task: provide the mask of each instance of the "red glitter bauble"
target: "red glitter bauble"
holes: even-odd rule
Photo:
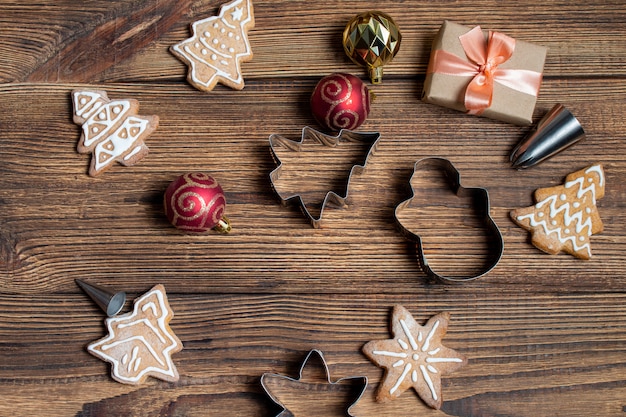
[[[182,175],[172,182],[168,187],[164,195],[164,203],[165,213],[170,222],[179,229],[192,232],[205,232],[212,229],[225,233],[230,232],[230,225],[228,220],[224,215],[226,204],[225,196],[221,187],[214,178],[206,174],[196,172]]]
[[[366,119],[370,110],[370,96],[368,88],[358,77],[343,73],[334,73],[323,78],[319,81],[311,97],[311,108],[313,115],[319,124],[331,130],[337,131],[342,129],[353,130],[359,127]]]

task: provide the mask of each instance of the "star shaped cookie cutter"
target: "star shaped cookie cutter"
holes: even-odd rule
[[[367,387],[368,380],[366,376],[345,377],[332,382],[326,361],[321,351],[317,349],[313,349],[308,353],[301,366],[297,378],[293,378],[288,376],[272,373],[264,373],[261,377],[261,384],[264,390],[274,403],[280,406],[282,410],[276,417],[282,416],[286,412],[297,417],[294,410],[289,410],[272,390],[269,386],[271,380],[278,380],[292,384],[299,384],[303,386],[298,392],[307,392],[318,397],[324,390],[320,388],[320,384],[303,381],[303,373],[308,363],[312,358],[316,358],[321,362],[325,376],[325,384],[328,391],[335,392],[339,385],[348,381],[355,381],[360,385],[353,401],[347,407],[344,411],[347,416],[353,417],[351,410],[361,398]],[[316,413],[320,411],[316,409]]]
[[[431,278],[442,283],[451,284],[472,281],[485,275],[495,268],[500,260],[504,250],[504,241],[498,226],[490,215],[490,205],[488,191],[484,188],[475,187],[466,188],[461,185],[461,174],[448,159],[437,157],[428,157],[415,162],[413,173],[410,182],[419,174],[419,170],[426,165],[440,169],[445,173],[450,188],[455,195],[462,198],[469,198],[473,203],[475,210],[482,219],[485,226],[489,233],[490,238],[488,242],[489,248],[489,254],[483,259],[484,265],[478,274],[467,277],[453,277],[441,275],[432,269],[425,254],[421,236],[403,225],[399,215],[412,204],[417,197],[415,191],[411,185],[411,197],[398,205],[395,210],[394,215],[399,228],[403,235],[411,241],[416,243],[418,263],[423,271]]]
[[[380,134],[376,132],[361,133],[344,129],[339,132],[337,136],[331,136],[318,131],[306,125],[303,129],[300,141],[294,141],[277,134],[272,134],[269,138],[270,149],[273,159],[278,166],[269,174],[272,187],[279,196],[283,205],[296,201],[315,229],[320,227],[325,207],[330,204],[340,207],[344,207],[349,196],[349,187],[352,176],[363,172],[370,158],[375,152],[380,139]],[[324,198],[318,215],[313,215],[305,203],[300,193],[282,193],[277,189],[276,183],[282,175],[283,165],[276,151],[277,148],[282,147],[295,152],[301,152],[305,140],[310,140],[326,146],[332,149],[345,142],[359,142],[370,145],[363,164],[353,165],[345,183],[345,192],[341,195],[334,191],[328,191]]]

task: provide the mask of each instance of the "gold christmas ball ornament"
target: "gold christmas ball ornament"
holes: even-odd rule
[[[350,20],[343,31],[343,47],[349,58],[358,65],[367,68],[372,84],[378,84],[382,82],[383,66],[391,61],[399,50],[401,41],[401,34],[393,19],[388,14],[378,11],[368,11],[357,15]]]

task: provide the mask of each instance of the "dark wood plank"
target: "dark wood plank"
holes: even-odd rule
[[[5,415],[28,407],[28,403],[46,401],[54,392],[66,403],[58,412],[66,415],[82,406],[84,415],[128,414],[153,415],[142,411],[145,406],[154,413],[167,409],[173,416],[180,407],[191,415],[210,409],[216,413],[227,413],[230,407],[240,411],[239,415],[269,415],[273,408],[258,385],[259,376],[267,371],[295,377],[307,351],[314,348],[323,350],[333,380],[348,376],[366,375],[371,386],[357,405],[358,415],[414,415],[416,409],[426,412],[426,408],[410,391],[392,403],[379,404],[373,403],[373,393],[383,373],[358,352],[361,346],[371,340],[388,338],[388,323],[391,305],[401,303],[411,310],[416,320],[424,321],[439,311],[450,311],[452,318],[444,343],[470,357],[469,365],[444,379],[445,412],[452,415],[482,415],[496,412],[507,415],[544,415],[552,403],[574,416],[597,412],[601,415],[619,415],[624,404],[624,353],[623,339],[626,334],[626,300],[623,294],[583,295],[535,295],[517,292],[483,295],[470,291],[453,299],[446,292],[418,291],[387,295],[354,294],[319,297],[315,295],[191,295],[174,289],[168,296],[176,315],[170,324],[186,348],[174,356],[182,378],[178,383],[169,384],[152,381],[137,388],[125,387],[107,378],[108,366],[85,352],[83,345],[103,335],[102,317],[94,306],[80,294],[56,296],[1,297],[2,311],[11,311],[13,321],[5,323],[3,329],[4,340],[0,358],[4,364],[0,392],[5,400],[0,407]],[[320,399],[313,394],[303,396],[302,403],[312,406]],[[576,396],[583,396],[586,403],[568,404]],[[42,357],[42,350],[51,353]]]

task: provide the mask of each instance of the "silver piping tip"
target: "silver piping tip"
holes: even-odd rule
[[[106,287],[88,283],[79,279],[75,279],[75,281],[88,296],[110,317],[115,316],[124,306],[126,299],[126,293],[122,291],[115,291]]]
[[[581,140],[585,137],[585,133],[579,121],[562,104],[556,104],[536,125],[513,150],[510,155],[510,160],[513,168],[528,168],[537,164],[555,155]]]

